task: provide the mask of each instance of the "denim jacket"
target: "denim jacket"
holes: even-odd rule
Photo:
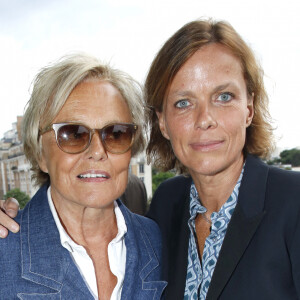
[[[42,299],[46,300],[70,299],[74,300],[81,299],[94,299],[76,266],[69,252],[61,246],[59,233],[49,207],[47,197],[47,185],[44,185],[18,215],[16,221],[20,223],[20,232],[16,234],[11,234],[5,239],[0,240],[0,300],[21,299],[25,300]],[[118,200],[119,206],[124,216],[128,230],[125,236],[125,242],[127,250],[126,263],[126,269],[121,299],[132,300],[160,299],[163,291],[167,284],[165,281],[161,281],[161,271],[160,262],[161,242],[159,228],[152,220],[133,214]]]

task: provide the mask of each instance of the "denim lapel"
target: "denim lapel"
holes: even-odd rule
[[[122,293],[122,299],[129,299],[133,297],[134,300],[137,296],[141,299],[161,299],[162,294],[167,284],[165,281],[159,281],[157,280],[153,281],[148,279],[152,272],[160,273],[157,269],[161,267],[157,256],[154,251],[150,241],[142,225],[134,214],[129,211],[120,201],[119,203],[120,208],[124,216],[126,223],[128,229],[125,238],[127,252],[126,263],[126,271]]]
[[[83,299],[93,299],[80,274],[72,259],[70,254],[66,249],[61,246],[59,234],[48,204],[47,193],[48,186],[44,185],[33,198],[28,206],[24,210],[21,222],[21,244],[22,266],[22,278],[53,289],[53,293],[49,294],[37,295],[19,294],[20,299],[61,299],[64,293],[75,293],[78,295],[82,295]],[[66,294],[64,297],[69,298]]]
[[[239,262],[243,254],[246,250],[264,215],[264,205],[267,181],[269,168],[258,159],[249,154],[246,161],[245,169],[238,197],[238,202],[228,227],[227,231],[213,275],[207,295],[208,300],[218,299]]]

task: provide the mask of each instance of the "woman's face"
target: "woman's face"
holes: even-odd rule
[[[225,47],[220,44],[215,43],[204,46],[188,59],[178,72],[171,83],[166,95],[162,112],[158,114],[160,128],[164,137],[170,140],[176,157],[187,167],[191,175],[214,175],[243,160],[242,150],[245,143],[246,128],[251,124],[253,113],[253,97],[247,94],[246,85],[239,60]]]
[[[77,154],[69,154],[64,152],[57,146],[54,131],[52,130],[42,135],[42,158],[40,162],[40,168],[45,172],[49,174],[51,183],[51,193],[55,204],[64,204],[68,205],[72,204],[95,208],[99,208],[112,207],[113,201],[119,197],[125,190],[127,182],[128,168],[131,156],[131,151],[121,154],[112,154],[105,151],[98,134],[94,134],[90,145],[84,152]],[[99,129],[110,123],[131,123],[132,119],[129,109],[125,101],[119,92],[114,86],[107,82],[95,79],[91,79],[81,83],[72,91],[65,104],[52,123],[73,122],[77,122],[86,125],[91,128],[95,128]],[[99,177],[92,177],[88,174],[98,174]]]

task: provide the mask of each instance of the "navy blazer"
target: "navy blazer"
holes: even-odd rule
[[[211,282],[206,299],[213,299],[230,300],[234,299],[253,300],[287,300],[300,298],[300,172],[286,171],[266,165],[260,159],[248,154],[246,162],[244,173],[239,193],[238,202],[228,227]],[[174,300],[183,299],[186,279],[189,232],[188,223],[189,215],[189,197],[191,181],[190,177],[179,176],[162,183],[154,196],[148,215],[158,223],[161,229],[163,241],[163,279],[168,281],[168,286],[165,291],[166,299]]]
[[[61,246],[59,233],[48,204],[47,193],[47,187],[45,184],[18,215],[16,221],[20,223],[20,232],[16,234],[11,234],[5,239],[0,240],[0,300],[21,299],[25,300],[42,299],[74,299],[87,300],[93,298],[88,288],[68,251]],[[125,236],[125,242],[127,251],[126,258],[126,269],[121,299],[160,299],[166,284],[161,278],[161,254],[161,240],[158,227],[152,220],[133,214],[118,200],[119,206],[124,216],[128,231]]]

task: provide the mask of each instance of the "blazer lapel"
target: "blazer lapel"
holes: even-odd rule
[[[168,245],[166,257],[163,257],[165,266],[164,268],[167,272],[167,277],[168,285],[165,293],[167,299],[183,299],[185,290],[188,262],[188,252],[190,232],[188,225],[188,221],[190,217],[190,212],[189,208],[190,204],[190,188],[192,180],[191,177],[184,178],[183,181],[181,176],[180,184],[179,182],[177,186],[173,191],[169,193],[170,198],[177,199],[176,208],[172,216],[175,220],[171,222],[173,228],[169,228],[169,233],[163,237],[168,240]]]
[[[140,268],[134,271],[137,272],[142,282],[142,289],[145,294],[149,294],[149,291],[153,291],[153,299],[160,299],[163,291],[167,284],[167,282],[163,281],[150,281],[146,278],[156,269],[159,268],[159,262],[157,257],[147,236],[144,231],[140,231],[140,238],[139,240],[142,245],[141,246],[142,251],[146,251],[145,252],[147,259],[142,261],[141,259]],[[133,259],[137,260],[137,257],[134,257],[132,250],[128,257],[131,263]],[[130,267],[132,268],[133,263]],[[141,299],[143,299],[142,297],[141,295]]]
[[[152,281],[148,279],[150,274],[154,271],[156,271],[160,264],[147,235],[141,224],[135,215],[128,210],[120,201],[118,203],[125,219],[128,230],[126,234],[125,240],[127,252],[126,261],[126,271],[122,293],[122,299],[130,299],[138,295],[139,299],[148,299],[149,295],[153,295],[152,299],[160,299],[163,291],[167,284],[165,281]]]
[[[49,207],[47,195],[47,186],[43,186],[37,193],[31,201],[29,205],[24,209],[21,222],[21,228],[22,274],[22,278],[44,286],[48,288],[53,289],[53,293],[40,295],[28,294],[20,294],[21,299],[62,299],[63,293],[76,293],[78,295],[82,295],[83,299],[93,299],[77,268],[74,263],[70,254],[66,249],[61,246],[59,233]],[[69,297],[65,294],[65,299]]]
[[[164,293],[166,299],[183,299],[184,295],[187,272],[188,258],[188,250],[190,231],[188,225],[188,221],[190,217],[189,207],[190,199],[190,188],[192,180],[191,177],[181,176],[176,176],[165,181],[156,192],[153,197],[149,211],[146,215],[155,221],[159,225],[162,235],[162,243],[163,247],[162,252],[162,278],[168,282],[168,285]]]
[[[260,160],[248,154],[246,162],[245,169],[239,193],[238,202],[228,227],[227,231],[212,278],[206,299],[217,299],[226,285],[256,231],[263,217],[265,212],[263,211],[266,188],[266,184],[268,173],[268,167],[263,164]]]

